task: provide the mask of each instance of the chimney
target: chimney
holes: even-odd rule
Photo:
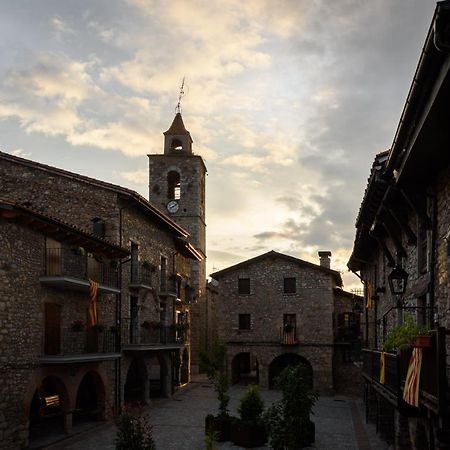
[[[330,261],[331,253],[330,251],[319,251],[318,253],[320,260],[320,266],[325,268],[330,269],[330,268],[331,259]]]

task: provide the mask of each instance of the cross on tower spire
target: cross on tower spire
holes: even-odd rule
[[[181,113],[181,100],[184,95],[184,91],[185,77],[183,77],[182,83],[180,89],[178,101],[176,108],[176,113]]]

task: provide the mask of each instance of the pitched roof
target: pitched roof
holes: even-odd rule
[[[39,170],[82,182],[104,189],[115,192],[124,196],[145,212],[150,214],[153,218],[177,236],[185,238],[189,237],[189,233],[174,221],[160,211],[147,200],[135,191],[124,187],[68,171],[26,159],[6,153],[0,151],[0,159],[6,160],[18,164],[26,166]]]
[[[10,220],[14,220],[27,226],[36,229],[43,234],[62,242],[69,242],[74,245],[79,245],[94,253],[103,255],[112,258],[122,258],[129,255],[129,251],[113,243],[66,222],[21,204],[11,202],[6,200],[0,199],[0,217]]]
[[[278,258],[293,262],[301,266],[306,267],[323,272],[332,276],[338,286],[342,286],[343,284],[341,276],[339,272],[316,264],[311,263],[295,257],[281,253],[280,253],[273,250],[258,256],[239,263],[224,269],[211,274],[211,277],[217,280],[221,278],[224,275],[229,273],[246,267],[251,264],[256,263],[268,258]]]
[[[175,116],[175,117],[170,127],[167,131],[162,134],[167,135],[165,134],[173,135],[190,135],[189,131],[186,130],[181,114],[181,113],[178,112]]]

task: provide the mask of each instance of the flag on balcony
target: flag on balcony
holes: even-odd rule
[[[373,309],[374,304],[373,306],[372,291],[372,287],[371,283],[367,282],[366,287],[367,300],[366,301],[366,308],[369,309]]]
[[[88,316],[88,326],[90,327],[97,324],[97,310],[96,305],[98,289],[99,284],[93,280],[89,280],[90,284],[89,291]]]
[[[385,384],[385,352],[381,352],[380,355],[380,378],[379,380],[380,384]]]
[[[411,357],[408,368],[407,375],[403,392],[403,400],[412,406],[419,407],[419,391],[420,377],[422,361],[422,348],[414,348]]]

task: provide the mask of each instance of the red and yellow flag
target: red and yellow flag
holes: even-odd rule
[[[93,280],[89,280],[90,284],[89,291],[88,316],[88,326],[90,327],[97,324],[97,310],[96,305],[98,289],[99,284]]]
[[[366,302],[366,308],[369,309],[373,309],[374,304],[373,306],[372,291],[372,287],[371,283],[367,282],[366,287],[366,293],[367,297]]]
[[[422,361],[422,348],[414,348],[411,357],[408,368],[407,375],[403,392],[403,400],[412,406],[419,407],[419,391],[420,377]]]
[[[385,384],[385,352],[381,352],[380,355],[380,378],[379,380],[380,384]]]

